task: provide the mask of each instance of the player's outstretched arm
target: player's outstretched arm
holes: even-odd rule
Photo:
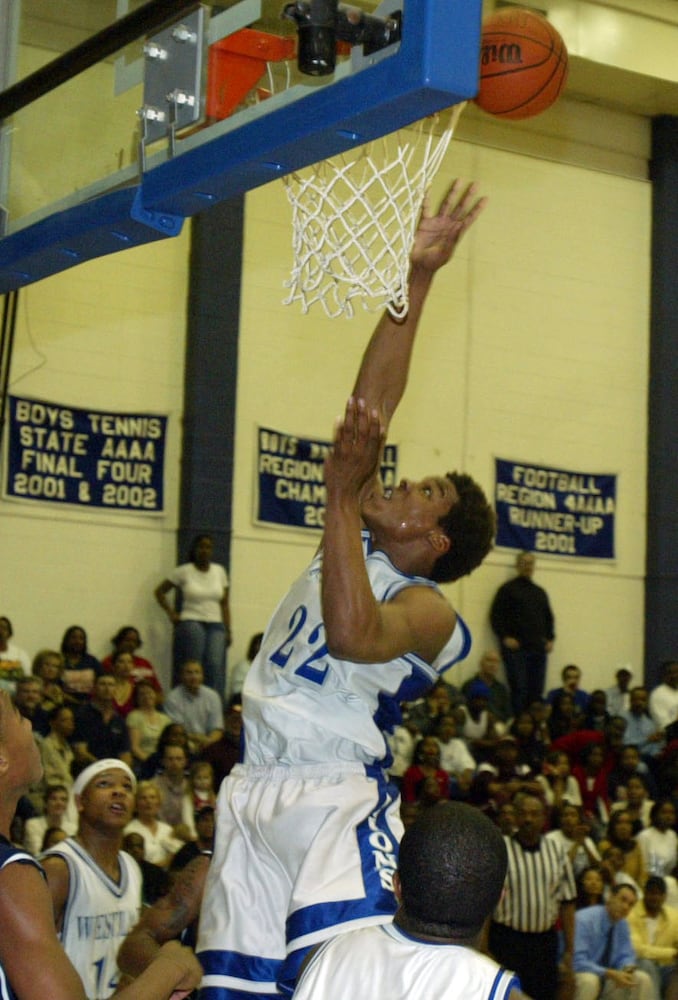
[[[477,186],[473,183],[466,186],[457,178],[452,185],[437,212],[432,212],[426,198],[411,252],[411,265],[409,277],[409,310],[405,318],[396,321],[387,311],[377,324],[363,357],[352,396],[365,400],[367,407],[379,409],[382,425],[386,430],[405,389],[414,341],[425,300],[436,272],[450,261],[463,235],[473,224],[485,206],[486,198],[477,198]]]
[[[182,933],[199,915],[210,857],[206,855],[199,855],[176,875],[169,893],[159,899],[150,907],[143,910],[140,920],[124,940],[118,955],[118,965],[121,971],[123,983],[134,980],[157,956],[165,943],[179,938]]]
[[[183,1000],[199,985],[202,978],[202,969],[192,950],[176,941],[170,941],[163,945],[155,958],[139,976],[135,981],[115,993],[116,1000]]]

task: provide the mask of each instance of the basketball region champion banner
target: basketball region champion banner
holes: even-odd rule
[[[163,482],[167,417],[149,414],[116,413],[71,407],[45,401],[9,396],[9,427],[5,487],[5,498],[28,500],[148,514],[162,512],[164,508]]]
[[[330,442],[305,439],[269,429],[258,428],[258,495],[256,520],[260,522],[307,529],[323,529],[327,490],[324,483],[324,460],[331,447]],[[386,445],[381,472],[384,486],[395,486],[397,459],[397,445]]]
[[[588,558],[614,559],[614,522],[616,506],[616,475],[595,475],[495,459],[495,506],[497,517],[497,545],[522,550]]]

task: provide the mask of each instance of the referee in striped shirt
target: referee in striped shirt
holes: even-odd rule
[[[560,846],[542,836],[546,815],[542,800],[528,793],[516,796],[517,832],[511,837],[505,837],[508,854],[508,866],[504,895],[494,913],[489,934],[490,952],[497,961],[515,970],[521,981],[523,989],[533,1000],[555,1000],[558,982],[558,937],[555,925],[559,918],[564,940],[565,952],[561,959],[566,975],[572,976],[576,887],[569,860]]]

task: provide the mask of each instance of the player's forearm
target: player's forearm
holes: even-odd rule
[[[150,964],[160,951],[161,943],[142,925],[137,925],[122,943],[117,958],[118,966],[123,976],[121,980],[122,985],[136,979]]]
[[[387,426],[405,390],[415,338],[424,303],[433,279],[433,272],[413,266],[410,278],[409,291],[410,301],[408,313],[404,319],[397,321],[387,311],[380,319],[365,350],[354,389],[353,395],[364,400],[368,406],[379,409]]]
[[[168,1000],[176,990],[189,992],[199,984],[201,976],[200,965],[188,948],[181,946],[176,942],[171,942],[162,947],[155,958],[135,980],[115,994],[117,1000]]]
[[[372,592],[366,570],[361,537],[361,521],[358,499],[330,495],[326,506],[323,552],[322,603],[326,640],[330,652],[340,658],[361,661],[369,659],[370,640],[379,624],[379,608]]]

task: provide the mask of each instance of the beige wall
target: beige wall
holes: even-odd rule
[[[123,513],[68,511],[58,505],[0,500],[0,525],[2,613],[13,621],[16,642],[32,655],[42,648],[58,648],[66,626],[80,624],[88,631],[91,652],[101,657],[110,651],[109,639],[122,624],[136,624],[145,640],[145,652],[164,672],[168,663],[169,637],[165,617],[153,612],[151,591],[175,561],[183,371],[188,229],[180,237],[92,262],[21,290],[10,392],[73,406],[124,412],[166,413],[169,418],[165,486],[166,511],[164,516],[136,516]]]

